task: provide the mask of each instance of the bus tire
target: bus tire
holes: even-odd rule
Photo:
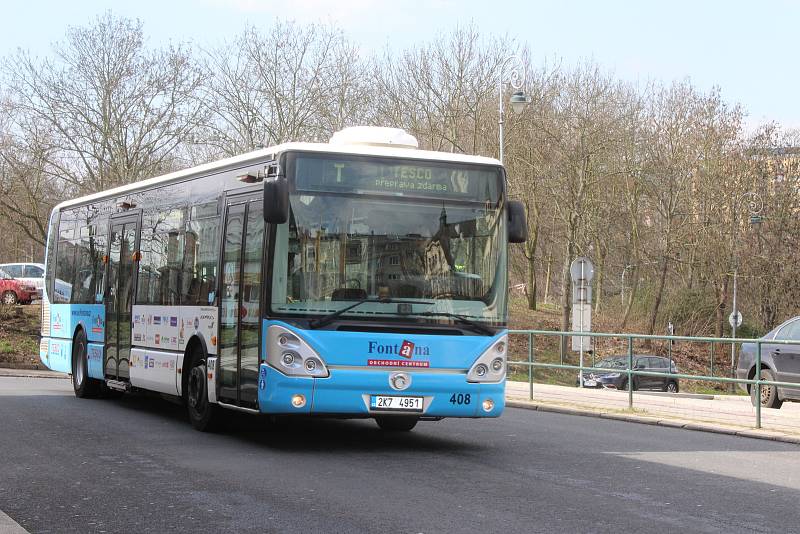
[[[206,360],[200,349],[195,348],[191,356],[191,365],[184,392],[184,398],[190,422],[195,429],[205,432],[213,431],[217,428],[219,419],[218,413],[219,407],[208,401]]]
[[[380,429],[384,431],[399,432],[406,432],[412,430],[416,425],[419,419],[417,416],[379,416],[375,418],[376,422]]]
[[[93,398],[98,396],[101,392],[103,384],[98,380],[90,378],[88,374],[88,346],[85,332],[81,328],[76,335],[73,342],[72,359],[72,377],[73,387],[76,397],[81,398]]]

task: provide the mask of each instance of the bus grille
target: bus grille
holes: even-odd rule
[[[50,322],[51,316],[50,305],[49,300],[45,297],[43,297],[41,305],[41,335],[44,337],[50,337]]]

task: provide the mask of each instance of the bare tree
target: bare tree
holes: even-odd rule
[[[49,144],[45,130],[39,130],[30,137],[16,139],[9,135],[0,135],[0,219],[37,245],[43,247],[46,241],[47,225],[50,210],[60,196],[61,190],[61,182],[52,178],[46,171],[49,166]]]
[[[365,116],[367,105],[366,72],[357,50],[336,27],[313,24],[303,26],[289,22],[278,22],[268,30],[247,27],[239,39],[210,50],[205,54],[204,67],[206,78],[202,91],[203,103],[210,117],[197,139],[222,154],[231,155],[282,142],[323,140],[342,127],[354,125]]]
[[[497,113],[498,81],[504,61],[517,48],[507,39],[491,39],[484,41],[475,25],[456,29],[451,34],[441,35],[428,44],[397,54],[389,50],[375,62],[376,93],[381,94],[381,99],[375,102],[377,120],[380,124],[403,127],[418,137],[421,145],[427,149],[476,154],[493,155],[498,153]]]
[[[174,151],[190,134],[200,119],[200,108],[195,93],[201,78],[186,48],[178,46],[160,50],[145,49],[141,22],[112,16],[107,13],[97,18],[91,26],[69,28],[64,41],[54,45],[52,57],[38,59],[21,50],[4,61],[2,66],[15,111],[15,129],[22,137],[32,137],[45,124],[49,130],[49,144],[44,171],[57,181],[62,180],[81,192],[95,191],[155,175],[174,168]]]

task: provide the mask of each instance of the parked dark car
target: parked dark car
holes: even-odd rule
[[[657,390],[677,393],[679,389],[678,379],[668,374],[678,372],[674,362],[667,358],[651,355],[633,355],[633,369],[637,371],[664,373],[664,376],[634,376],[632,386],[633,390]],[[593,388],[602,388],[627,390],[628,386],[627,382],[628,378],[626,371],[628,364],[628,355],[614,355],[595,362],[594,368],[617,369],[621,371],[597,371],[589,370],[583,372],[584,387]],[[575,384],[579,385],[579,377]]]
[[[800,317],[795,317],[783,323],[761,338],[761,378],[765,380],[792,383],[798,383],[798,388],[787,388],[775,386],[762,386],[760,396],[760,402],[762,406],[772,408],[780,408],[784,401],[800,401]],[[736,374],[739,379],[754,379],[756,371],[756,361],[757,345],[753,343],[743,343],[740,351]],[[747,384],[739,385],[749,393],[755,405],[757,395],[754,388]],[[787,341],[797,341],[798,345],[773,343],[778,340]]]
[[[37,294],[37,290],[33,285],[22,282],[14,278],[3,270],[0,270],[0,300],[3,304],[10,305],[19,303],[26,304],[30,303]]]

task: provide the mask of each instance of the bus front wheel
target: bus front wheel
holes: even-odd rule
[[[192,359],[192,365],[187,382],[187,386],[184,394],[190,422],[195,429],[206,432],[214,430],[218,424],[217,406],[210,403],[208,399],[205,361],[201,354],[195,353]]]
[[[377,424],[382,431],[411,431],[416,425],[419,418],[415,416],[380,416],[375,418]]]

